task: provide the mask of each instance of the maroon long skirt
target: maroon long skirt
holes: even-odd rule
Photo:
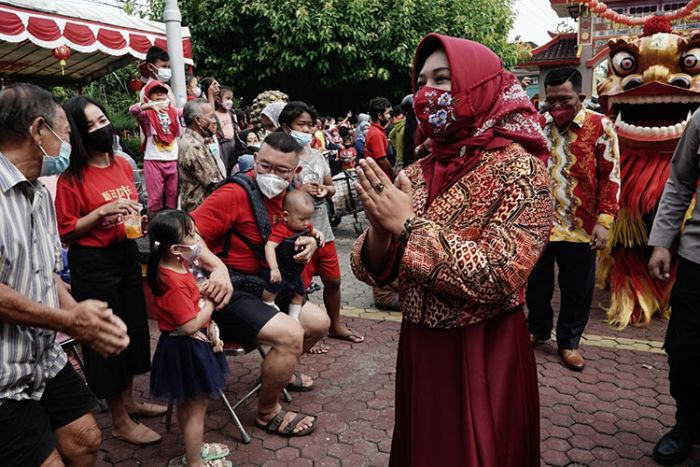
[[[396,414],[390,461],[390,467],[424,466],[459,467],[465,466],[474,467],[539,466],[539,406],[536,365],[523,312],[517,309],[478,324],[447,330],[434,329],[403,321],[399,343],[396,382]]]

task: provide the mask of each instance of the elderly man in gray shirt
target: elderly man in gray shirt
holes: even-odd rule
[[[660,439],[654,450],[654,458],[659,464],[668,465],[680,463],[688,454],[694,443],[700,442],[700,205],[696,204],[693,210],[692,217],[681,231],[684,218],[696,193],[700,193],[700,112],[695,112],[676,149],[672,159],[670,175],[663,192],[648,243],[655,248],[649,263],[650,274],[657,280],[670,280],[672,250],[678,243],[679,266],[671,297],[671,313],[664,347],[668,355],[670,391],[676,402],[676,423],[673,429]]]
[[[56,341],[56,331],[63,332],[107,355],[120,353],[129,343],[125,324],[109,310],[106,303],[91,300],[77,303],[55,273],[61,269],[60,246],[53,203],[46,187],[36,179],[40,176],[56,174],[65,169],[70,152],[70,127],[64,112],[50,93],[36,86],[25,84],[15,84],[0,90],[0,466],[64,465],[86,466],[95,464],[101,440],[101,433],[91,413],[95,400],[86,385],[67,361],[67,357]]]

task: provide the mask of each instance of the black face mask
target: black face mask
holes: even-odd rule
[[[103,127],[88,133],[85,139],[86,149],[98,152],[110,152],[113,150],[114,140],[114,129],[111,123]]]

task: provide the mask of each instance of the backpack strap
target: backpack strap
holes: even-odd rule
[[[223,251],[217,254],[220,258],[226,258],[229,254],[232,235],[235,235],[245,243],[251,250],[257,256],[264,258],[264,245],[267,241],[271,232],[271,227],[268,212],[263,200],[263,196],[254,180],[245,173],[239,173],[232,176],[228,177],[217,185],[217,189],[229,183],[235,183],[241,186],[246,192],[251,206],[258,230],[262,239],[262,245],[257,245],[240,234],[235,227],[231,227],[225,234]]]

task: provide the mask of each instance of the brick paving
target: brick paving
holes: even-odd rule
[[[284,408],[320,415],[320,427],[310,436],[289,439],[270,435],[253,426],[257,400],[253,398],[237,411],[252,437],[251,444],[244,445],[221,401],[211,402],[206,421],[205,440],[227,442],[232,448],[231,459],[236,466],[387,466],[393,421],[394,364],[400,318],[398,314],[374,310],[369,288],[356,281],[349,270],[347,255],[355,235],[347,218],[337,230],[337,244],[341,259],[344,314],[349,325],[366,336],[364,344],[352,344],[327,338],[330,353],[319,356],[308,355],[302,358],[301,369],[315,379],[316,389],[312,392],[292,394],[294,400]],[[588,365],[582,373],[571,372],[560,364],[553,340],[535,348],[540,384],[542,466],[636,466],[655,465],[650,455],[655,442],[674,422],[674,404],[668,393],[667,362],[661,347],[666,323],[655,319],[647,329],[612,330],[604,321],[605,294],[598,291],[582,346]],[[164,435],[162,444],[137,449],[111,437],[109,417],[105,414],[97,414],[104,438],[98,465],[135,466],[163,466],[183,453],[182,440],[176,422],[171,433],[165,433],[164,419],[141,420]],[[231,372],[226,391],[231,401],[241,396],[254,385],[260,360],[256,353],[229,360]],[[148,395],[148,377],[140,376],[134,381],[138,396]],[[700,465],[700,447],[695,447],[686,465]],[[317,292],[311,299],[318,302],[321,298]],[[153,331],[153,345],[158,337]]]

